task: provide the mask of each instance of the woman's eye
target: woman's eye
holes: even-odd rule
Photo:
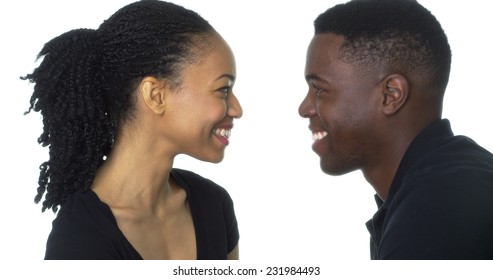
[[[232,87],[227,86],[227,87],[220,88],[218,91],[222,93],[227,96],[231,88]]]

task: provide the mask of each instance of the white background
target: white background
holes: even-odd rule
[[[308,121],[298,116],[297,109],[307,90],[303,75],[306,49],[313,34],[313,20],[326,9],[342,1],[275,1],[177,0],[173,2],[197,11],[220,32],[233,49],[237,62],[237,82],[234,89],[243,107],[244,117],[236,121],[224,162],[217,164],[205,163],[186,157],[178,157],[175,166],[191,170],[211,179],[226,188],[233,198],[240,229],[240,252],[242,261],[255,264],[286,265],[315,264],[337,268],[344,267],[357,271],[351,264],[369,264],[369,235],[364,224],[376,211],[373,188],[365,181],[360,171],[335,178],[324,174],[319,169],[319,158],[311,151],[311,135],[307,128]],[[1,101],[0,106],[1,141],[0,228],[0,259],[18,264],[22,261],[37,265],[43,257],[46,239],[54,216],[51,211],[41,212],[41,206],[34,203],[40,164],[47,159],[47,149],[37,145],[37,138],[41,132],[40,114],[23,115],[29,106],[32,86],[18,77],[30,73],[35,66],[35,57],[45,42],[62,33],[75,28],[95,28],[119,8],[131,2],[127,0],[102,1],[91,0],[81,1],[29,0],[25,1],[5,1],[0,4],[1,51],[0,56]],[[493,64],[491,30],[493,23],[487,1],[442,1],[422,0],[421,3],[439,19],[449,38],[453,54],[452,70],[444,106],[444,117],[450,119],[455,133],[467,135],[489,150],[493,152],[493,135],[490,131],[493,117],[491,80]]]

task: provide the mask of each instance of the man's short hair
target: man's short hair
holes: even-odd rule
[[[443,96],[449,78],[451,61],[451,50],[446,36],[440,24],[432,13],[414,0],[355,0],[342,4],[337,5],[318,16],[314,23],[315,27],[315,34],[332,33],[343,36],[345,40],[340,49],[340,58],[366,73],[385,70],[389,73],[398,73],[404,75],[413,82],[417,81],[434,93]]]

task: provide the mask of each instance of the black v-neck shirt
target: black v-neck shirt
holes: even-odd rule
[[[48,238],[45,259],[94,260],[116,260],[120,259],[131,260],[142,260],[141,256],[129,242],[117,226],[117,222],[108,205],[102,202],[92,190],[72,193],[62,206],[54,221],[52,230]],[[209,180],[189,171],[178,169],[172,169],[171,175],[178,184],[186,191],[195,230],[197,253],[197,259],[208,260],[218,260],[227,259],[227,254],[235,248],[239,240],[239,234],[237,222],[234,211],[233,201],[225,189]]]
[[[493,259],[493,155],[466,136],[454,136],[448,120],[444,119],[433,123],[416,137],[406,152],[399,166],[390,188],[388,196],[385,202],[375,196],[379,208],[375,215],[366,224],[371,236],[371,259],[378,259]]]

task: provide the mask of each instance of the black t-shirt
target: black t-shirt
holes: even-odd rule
[[[99,260],[106,259],[114,260],[119,259],[137,260],[142,258],[125,237],[118,227],[115,218],[107,204],[102,202],[92,190],[71,194],[60,210],[53,223],[53,227],[48,239],[45,259]],[[239,240],[239,233],[232,200],[226,190],[213,182],[189,171],[172,168],[171,175],[186,192],[190,207],[195,231],[197,246],[197,259],[207,259],[214,260],[227,259],[227,254],[235,248]]]
[[[371,259],[493,259],[493,155],[470,139],[464,136],[453,136],[449,121],[444,119],[433,123],[415,138],[402,159],[391,186],[385,203],[375,196],[380,209],[367,224],[371,236]]]

